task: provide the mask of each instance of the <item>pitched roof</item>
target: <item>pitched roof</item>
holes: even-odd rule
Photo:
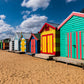
[[[80,12],[80,13],[84,13],[84,7]]]
[[[16,32],[16,33],[18,37],[19,39],[21,35],[21,32]]]
[[[40,39],[40,34],[38,33],[39,34],[34,34],[39,41]]]
[[[84,17],[84,13],[74,12],[72,12],[62,23],[58,26],[58,30],[71,18],[74,16]]]
[[[31,40],[32,35],[36,40],[40,40],[40,34],[38,33],[36,34],[31,34],[31,36],[29,40]]]
[[[48,22],[48,24],[49,24],[56,28],[60,25],[59,24],[53,23]]]
[[[51,23],[45,23],[39,32],[40,34],[44,28],[45,25],[47,25],[54,29],[56,29],[57,28],[59,24]]]
[[[6,39],[2,39],[5,40],[11,40],[11,38],[4,38]]]
[[[22,32],[22,33],[25,38],[25,39],[29,39],[31,35],[31,33],[26,33]]]

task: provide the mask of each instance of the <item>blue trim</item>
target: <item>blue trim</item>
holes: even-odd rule
[[[31,53],[31,41],[30,40],[29,45],[30,49],[29,47],[30,51]]]
[[[38,53],[37,48],[37,40],[35,40],[35,47],[36,53]]]
[[[38,44],[37,46],[38,41],[32,36],[30,42],[29,43],[30,51],[31,53],[31,40],[34,39],[35,39],[35,50],[36,52],[34,53],[38,53]]]

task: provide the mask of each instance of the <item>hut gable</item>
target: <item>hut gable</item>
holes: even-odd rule
[[[31,34],[31,36],[29,40],[30,42],[31,39],[40,40],[40,34]]]
[[[61,23],[58,27],[58,31],[61,27],[65,26],[70,25],[71,28],[74,28],[72,27],[76,25],[77,26],[77,24],[79,28],[80,23],[84,21],[84,13],[73,12]],[[83,22],[82,25],[84,24]],[[71,26],[71,24],[72,24],[72,25]],[[68,28],[68,27],[67,26],[67,28]],[[78,27],[76,27],[76,28],[77,28]]]
[[[22,37],[25,39],[29,39],[31,35],[30,33],[26,33],[22,32]]]
[[[41,30],[40,29],[39,33],[48,31],[55,30],[56,30],[59,24],[49,23],[45,23]]]
[[[15,35],[14,40],[19,40],[21,36],[21,32],[16,32]]]

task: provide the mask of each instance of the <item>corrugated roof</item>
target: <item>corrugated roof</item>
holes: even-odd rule
[[[18,37],[19,39],[21,35],[21,32],[16,32],[16,33]]]
[[[47,23],[56,28],[60,25],[59,24],[47,22]]]
[[[10,40],[10,38],[6,38],[3,40]]]

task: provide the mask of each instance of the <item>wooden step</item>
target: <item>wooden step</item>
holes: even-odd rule
[[[21,54],[25,54],[25,52],[19,51],[14,51],[14,53]]]
[[[52,58],[56,61],[59,61],[64,62],[68,64],[72,64],[80,66],[84,66],[84,60],[75,59],[64,57],[54,57]]]
[[[35,54],[35,57],[44,59],[48,60],[53,59],[54,55],[46,54]]]
[[[28,53],[24,53],[31,56],[35,56],[35,53],[34,53],[26,52]]]

